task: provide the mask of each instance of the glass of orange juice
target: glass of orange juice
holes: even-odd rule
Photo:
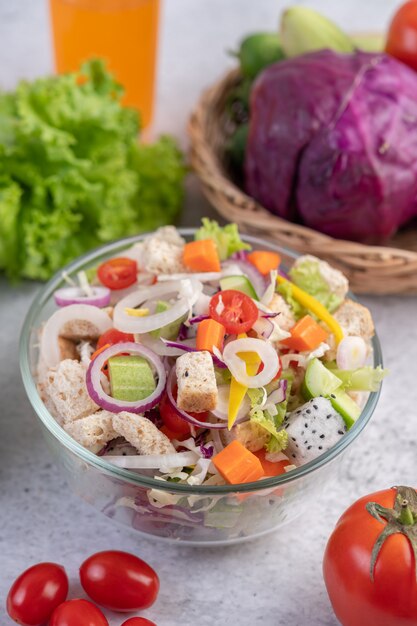
[[[159,4],[160,0],[49,0],[51,17],[56,69],[58,73],[78,70],[82,62],[92,57],[99,57],[105,60],[108,67],[125,89],[124,104],[134,107],[139,110],[143,127],[148,127],[152,119],[156,66],[156,56],[158,32]]]

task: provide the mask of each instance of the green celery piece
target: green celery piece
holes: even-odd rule
[[[149,364],[144,358],[134,355],[120,355],[109,358],[108,363],[108,367],[110,379],[111,393],[113,398],[124,401],[139,401],[151,395],[155,389],[156,385],[153,373]]]

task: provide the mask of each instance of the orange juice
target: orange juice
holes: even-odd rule
[[[77,70],[82,62],[91,57],[102,57],[125,89],[124,104],[137,108],[140,112],[143,127],[148,126],[152,118],[156,63],[156,55],[158,28],[159,0],[50,0],[50,7],[55,54],[56,70],[60,73]]]

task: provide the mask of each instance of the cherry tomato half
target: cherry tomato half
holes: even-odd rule
[[[190,429],[191,425],[179,416],[168,400],[168,396],[165,392],[159,404],[160,414],[165,426],[171,431],[180,435],[188,435],[191,431]],[[208,416],[208,412],[194,413],[189,412],[190,415],[201,421],[205,421]],[[177,386],[173,390],[173,394],[175,401],[177,396]]]
[[[97,350],[101,348],[106,344],[113,345],[118,343],[127,342],[133,342],[134,338],[133,334],[127,333],[122,332],[114,328],[111,328],[100,336],[98,340],[96,348]]]
[[[410,0],[400,7],[394,17],[389,28],[388,33],[386,47],[386,52],[392,56],[398,59],[415,70],[417,70],[417,2]]]
[[[151,620],[150,619],[146,619],[146,617],[131,617],[124,622],[123,622],[122,626],[156,626],[155,622],[151,622]]]
[[[237,334],[249,331],[255,322],[258,316],[258,311],[257,307],[250,297],[243,293],[235,290],[225,290],[219,292],[212,297],[210,302],[209,309],[210,316],[215,320],[224,326],[228,334]]]
[[[105,262],[98,267],[97,274],[100,281],[103,285],[113,290],[117,290],[126,288],[134,284],[137,280],[137,265],[135,261],[129,258],[123,257],[116,257]]]
[[[12,585],[7,598],[7,612],[14,621],[24,626],[39,626],[47,621],[57,606],[66,600],[68,592],[68,578],[63,567],[54,563],[40,563],[31,567],[22,573]]]
[[[52,615],[49,626],[109,626],[108,621],[100,609],[90,602],[83,599],[74,599],[63,603],[57,607]]]
[[[80,580],[85,591],[93,601],[109,609],[116,611],[134,611],[147,608],[153,604],[159,591],[159,580],[157,574],[146,562],[131,554],[120,551],[105,551],[91,555],[80,567]]]

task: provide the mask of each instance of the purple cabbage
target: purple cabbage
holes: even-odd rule
[[[245,171],[247,191],[270,211],[285,219],[299,221],[330,236],[360,241],[377,242],[389,237],[401,226],[417,214],[417,73],[388,55],[357,52],[351,55],[342,55],[326,49],[272,65],[261,74],[252,91],[250,129],[246,154]]]

